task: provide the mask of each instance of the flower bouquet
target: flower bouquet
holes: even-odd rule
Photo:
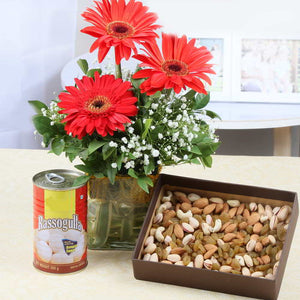
[[[214,112],[203,109],[209,101],[207,86],[212,82],[207,74],[213,74],[212,65],[208,63],[212,56],[205,47],[195,47],[195,39],[188,40],[186,36],[179,37],[171,34],[162,33],[160,38],[156,31],[161,27],[156,24],[157,16],[139,1],[111,0],[95,1],[95,9],[88,8],[82,15],[91,25],[80,31],[97,38],[90,48],[90,52],[98,50],[98,62],[102,62],[109,52],[113,51],[115,58],[115,74],[103,74],[101,67],[90,70],[86,60],[81,59],[77,62],[85,75],[81,79],[75,78],[74,86],[68,86],[48,106],[38,101],[30,101],[37,113],[32,119],[37,132],[43,136],[43,145],[52,147],[50,151],[59,156],[63,151],[71,163],[78,157],[82,163],[74,166],[86,174],[78,178],[77,184],[89,181],[90,187],[89,220],[91,234],[89,243],[91,248],[104,248],[111,232],[117,249],[121,231],[123,240],[132,236],[136,237],[145,212],[142,208],[138,214],[126,198],[139,197],[137,192],[132,196],[131,191],[142,190],[149,194],[149,187],[153,186],[154,177],[163,166],[191,163],[211,167],[212,157],[220,142],[207,122],[217,116]],[[122,60],[133,58],[140,62],[134,72],[122,74]],[[95,193],[93,187],[98,180],[106,184]],[[139,221],[129,221],[128,216],[137,214]],[[104,237],[96,237],[91,232],[99,230]],[[132,184],[118,182],[123,178],[131,179]],[[113,224],[116,211],[120,218]],[[116,190],[123,190],[122,196],[116,194]],[[104,219],[108,219],[109,226],[103,225]],[[91,246],[93,242],[99,246]],[[137,203],[144,202],[138,199]]]

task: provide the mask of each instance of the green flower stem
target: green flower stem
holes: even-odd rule
[[[115,70],[116,78],[118,78],[122,79],[122,76],[121,63],[118,65],[117,63],[115,66]]]

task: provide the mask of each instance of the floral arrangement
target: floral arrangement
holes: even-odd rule
[[[171,34],[162,33],[160,38],[156,31],[162,26],[156,24],[157,16],[139,1],[133,0],[104,0],[95,2],[95,9],[88,8],[82,15],[91,25],[80,31],[97,38],[90,48],[90,52],[98,50],[98,62],[102,62],[110,50],[114,48],[116,70],[115,74],[103,74],[101,69],[90,69],[86,60],[80,59],[78,63],[85,75],[80,79],[75,78],[75,86],[67,86],[49,106],[39,101],[29,101],[38,113],[32,119],[38,133],[43,136],[43,143],[45,147],[51,146],[51,152],[60,155],[63,151],[72,163],[77,156],[83,162],[75,167],[86,174],[78,179],[77,183],[88,181],[92,175],[98,178],[107,177],[113,184],[116,175],[128,175],[137,179],[139,185],[146,191],[153,184],[148,175],[157,173],[160,166],[174,165],[184,163],[200,164],[210,167],[212,163],[212,156],[219,144],[218,139],[207,121],[218,116],[214,112],[203,109],[209,101],[209,94],[206,89],[211,82],[208,74],[213,74],[212,65],[208,63],[212,56],[205,47],[195,47],[195,39],[188,40],[186,36],[179,37]],[[132,57],[141,62],[134,73],[122,76],[122,59],[128,60]],[[157,45],[161,41],[161,48]]]

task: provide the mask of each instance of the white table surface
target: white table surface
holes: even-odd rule
[[[49,169],[60,168],[74,168],[63,156],[58,157],[53,154],[48,154],[46,150],[20,150],[0,149],[1,178],[0,183],[0,226],[1,230],[0,241],[1,248],[0,257],[0,300],[64,300],[69,299],[76,300],[83,299],[87,300],[102,299],[154,300],[158,299],[171,300],[177,299],[186,300],[200,299],[211,300],[215,299],[234,300],[247,298],[202,290],[136,280],[133,275],[131,260],[132,252],[118,251],[88,251],[88,264],[87,268],[77,273],[66,275],[56,275],[40,272],[32,266],[33,257],[32,252],[33,240],[32,217],[32,176],[38,172]],[[194,165],[163,168],[166,173],[207,179],[277,188],[294,191],[300,194],[300,158],[288,157],[214,156],[213,168],[207,169]],[[300,229],[299,224],[296,229],[279,296],[279,300],[299,300],[300,290]]]

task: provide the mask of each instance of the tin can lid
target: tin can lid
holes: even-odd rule
[[[37,186],[44,189],[62,191],[75,189],[84,186],[85,184],[80,185],[76,186],[73,186],[75,179],[85,174],[79,172],[70,170],[62,169],[52,169],[54,170],[49,170],[43,171],[37,174],[33,177],[33,183]]]

